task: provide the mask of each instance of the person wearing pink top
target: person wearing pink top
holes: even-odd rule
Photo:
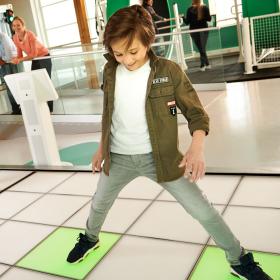
[[[32,60],[31,70],[41,69],[45,68],[50,78],[51,78],[52,63],[50,58],[43,59],[37,60],[33,60],[34,58],[39,57],[49,56],[49,50],[40,42],[32,31],[26,29],[24,19],[20,17],[16,16],[12,23],[12,27],[15,33],[13,36],[13,40],[16,46],[17,50],[17,57],[13,58],[11,63],[16,64],[21,63],[19,62],[25,61]],[[53,111],[53,101],[48,101],[48,105],[51,112]],[[27,55],[23,57],[23,51]]]

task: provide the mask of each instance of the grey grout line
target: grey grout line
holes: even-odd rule
[[[198,258],[194,266],[195,268],[198,261],[203,254],[204,251],[207,246],[213,246],[208,244],[210,239],[209,237],[205,244],[204,244],[173,240],[161,238],[152,237],[135,235],[127,233],[130,229],[144,214],[152,205],[154,202],[158,202],[179,203],[176,201],[156,199],[165,191],[162,189],[157,196],[153,199],[130,198],[124,197],[119,197],[116,199],[131,200],[142,200],[151,201],[150,203],[127,229],[123,234],[117,233],[121,235],[121,237],[115,245],[120,241],[123,236],[132,236],[140,238],[146,238],[166,241],[184,243],[197,245],[204,246],[201,253]],[[12,220],[12,217],[20,213],[23,209],[15,214],[9,219],[1,219],[7,221],[14,221],[26,223],[45,225],[58,227],[53,231],[45,238],[38,244],[31,249],[27,254],[34,249],[53,233],[61,227],[65,227],[64,224],[70,219],[78,212],[90,202],[88,201],[78,210],[70,217],[66,220],[59,226],[55,225],[50,225],[41,223],[37,223],[25,221]],[[226,206],[223,210],[221,216],[225,213],[228,207],[246,207],[250,208],[271,209],[275,209],[279,210],[280,208],[270,207],[255,206],[241,205],[229,205],[229,204],[233,197],[244,176],[242,176],[238,183],[229,200],[227,204],[214,204],[217,205]],[[33,201],[33,203],[48,194],[51,195],[72,195],[72,194],[67,194],[49,193],[54,189],[67,180],[68,180],[78,172],[75,173],[68,177],[53,188],[47,192],[42,194],[37,200]],[[88,197],[92,197],[85,195],[79,195],[73,194],[75,196]],[[35,173],[27,174],[30,176]],[[24,209],[30,206],[32,203],[27,206]],[[112,251],[110,250],[106,255]],[[25,193],[31,193],[30,191]],[[269,253],[268,251],[263,253]],[[274,252],[269,254],[275,254]],[[72,279],[71,277],[66,279]],[[13,265],[10,269],[15,266]],[[54,275],[53,273],[49,275]],[[85,278],[89,275],[87,274]],[[12,192],[14,191],[9,191]],[[67,227],[70,228],[72,227]],[[4,272],[5,273],[8,271]]]
[[[13,221],[12,218],[14,217],[24,210],[28,207],[30,206],[40,199],[45,196],[51,191],[55,188],[69,179],[77,173],[75,171],[74,173],[63,180],[47,192],[42,194],[42,195],[25,207],[12,216],[3,223],[0,226],[0,227],[4,224],[9,221]],[[54,227],[54,230],[50,233],[38,243],[29,250],[20,258],[16,261],[16,263],[11,266],[8,270],[12,269],[13,267],[17,267],[16,264],[17,263],[30,253],[33,250],[37,247],[44,241],[59,228],[56,226],[50,225],[48,226]],[[21,222],[25,223],[26,222],[20,221]],[[5,274],[7,271],[4,272],[4,273]],[[33,224],[35,224],[34,222]],[[43,225],[42,223],[41,225]]]
[[[7,192],[14,193],[37,194],[42,194],[53,196],[71,196],[92,198],[92,195],[75,194],[63,193],[43,192],[33,192],[12,190],[8,190]],[[257,205],[247,205],[239,204],[219,203],[211,203],[214,205],[218,206],[235,207],[254,208],[259,209],[263,209],[280,210],[280,206],[278,207],[265,206]],[[117,199],[122,200],[142,201],[151,201],[155,198],[147,198],[127,197],[117,197]],[[179,203],[175,200],[161,199],[156,199],[156,202]],[[1,219],[5,220],[5,218],[0,218]]]
[[[0,193],[0,194],[5,191],[6,191],[20,182],[31,176],[35,173],[37,172],[30,172],[32,173],[28,174],[17,181],[13,183],[7,187],[1,190]]]
[[[13,265],[14,266],[9,265],[10,267],[5,271],[1,274],[0,275],[1,278],[4,274],[9,273],[7,272],[13,269],[13,268],[26,270],[27,271],[31,271],[47,275],[52,276],[58,277],[58,278],[62,279],[66,279],[77,280],[77,278],[72,278],[64,276],[63,276],[56,274],[49,273],[42,271],[40,271],[30,268],[21,267]]]
[[[110,255],[113,249],[120,241],[126,234],[130,229],[144,214],[151,206],[162,193],[163,191],[164,193],[164,189],[162,189],[154,198],[144,209],[138,216],[124,232],[121,236],[120,238],[101,260],[97,263],[95,267],[90,271],[88,273],[84,278],[85,280],[89,274],[102,262],[105,256]]]
[[[10,217],[8,218],[10,219],[5,219],[6,221],[0,225],[0,227],[8,221],[11,220],[13,220],[13,216],[14,217],[29,207],[34,204],[42,198],[49,194],[49,192],[53,190],[55,188],[69,179],[76,174],[74,172],[73,174],[63,180],[47,192],[45,193],[38,193],[41,194],[38,198],[34,200],[23,208]]]

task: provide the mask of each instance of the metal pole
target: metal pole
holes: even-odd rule
[[[182,35],[180,34],[174,36],[178,36],[176,42],[178,43],[175,45],[179,46],[176,48],[178,51],[177,56],[179,57],[180,65],[184,71],[185,70],[189,69],[185,61],[184,54],[184,50],[183,46]],[[175,4],[174,2],[173,7],[175,17],[176,29],[177,32],[181,32],[180,19],[178,10],[178,6],[176,2]]]
[[[238,5],[237,0],[234,0],[235,13],[236,15],[237,28],[238,42],[240,55],[239,53],[239,60],[237,61],[241,62],[244,62],[243,48],[242,41],[242,36],[240,22],[238,9]]]
[[[247,18],[243,18],[242,27],[243,25],[243,33],[242,31],[243,37],[244,54],[245,64],[245,70],[244,74],[251,74],[256,73],[253,71],[252,54],[251,47],[250,32],[249,19]]]

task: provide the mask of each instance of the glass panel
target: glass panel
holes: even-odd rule
[[[59,146],[62,153],[61,160],[66,161],[61,147],[68,147],[74,144],[82,144],[86,142],[98,142],[99,140],[101,114],[103,110],[103,93],[100,87],[103,79],[103,68],[106,62],[103,55],[105,51],[95,51],[89,54],[84,52],[97,48],[97,44],[91,47],[79,46],[69,48],[51,49],[51,55],[62,53],[65,55],[51,58],[52,64],[52,81],[58,95],[59,99],[53,102],[53,119],[58,118],[65,118],[66,125],[54,122],[54,128]],[[196,84],[204,84],[215,83],[218,81],[223,81],[223,69],[221,55],[218,54],[221,47],[219,29],[209,30],[207,47],[206,48],[210,63],[212,68],[202,73],[200,70],[200,57],[197,48],[195,47],[189,31],[185,31],[182,36],[185,57],[185,61],[188,67],[187,73],[192,82]],[[0,158],[0,165],[10,164],[19,165],[29,164],[26,168],[30,167],[31,156],[23,123],[13,125],[7,130],[0,125],[0,129],[8,131],[10,134],[4,140],[12,140],[15,134],[21,138],[21,145],[16,145],[12,154],[13,158]],[[165,57],[180,63],[180,57],[177,50],[178,35],[172,35],[168,34],[157,37],[157,42],[153,47],[154,50],[160,52]],[[82,170],[89,169],[90,160],[86,164],[73,161],[75,165],[72,170]],[[30,63],[24,63],[25,71],[30,70]],[[77,117],[83,119],[79,122],[73,123],[72,120]],[[65,169],[65,167],[51,167],[54,169]],[[88,145],[91,147],[97,147],[96,143]],[[75,148],[81,154],[80,146]],[[21,152],[24,145],[26,152]],[[93,122],[91,118],[95,118]],[[85,153],[90,156],[90,153]]]
[[[184,50],[185,60],[188,67],[187,73],[192,83],[196,84],[215,83],[225,83],[224,74],[223,57],[221,53],[222,45],[221,47],[220,29],[213,29],[208,31],[194,32],[188,31],[182,35]]]
[[[98,115],[102,114],[102,102],[103,94],[100,88],[103,80],[103,68],[106,62],[105,58],[103,57],[103,53],[96,53],[92,54],[80,54],[72,56],[55,58],[52,59],[53,63],[53,70],[54,74],[53,78],[53,82],[59,95],[62,107],[57,107],[56,114],[59,114]]]
[[[183,45],[184,57],[187,69],[186,72],[192,83],[196,84],[217,83],[225,83],[224,74],[223,57],[221,53],[221,46],[220,29],[218,28],[210,29],[209,31],[199,32],[186,31],[184,27],[181,36]],[[153,49],[157,55],[165,57],[176,62],[180,65],[182,65],[181,58],[179,55],[178,42],[180,35],[172,35],[166,34],[157,35]],[[201,62],[207,68],[201,68]],[[202,56],[199,55],[201,50]],[[200,51],[198,49],[199,46]]]
[[[60,2],[56,4],[42,8],[43,15],[45,23],[46,29],[50,29],[55,27],[67,25],[67,24],[76,23],[76,16],[73,1],[63,1],[65,2]],[[63,38],[64,36],[59,35]]]

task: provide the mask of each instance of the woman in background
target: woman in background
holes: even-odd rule
[[[200,0],[193,0],[192,2],[192,6],[188,8],[185,18],[184,16],[184,21],[186,25],[190,25],[190,30],[198,29],[207,28],[208,26],[207,22],[212,20],[211,19],[210,12],[208,7],[200,2],[202,1]],[[190,34],[193,40],[199,51],[200,55],[200,61],[201,63],[200,68],[201,72],[211,68],[207,55],[206,50],[206,46],[208,38],[208,31],[200,31],[202,32],[198,32],[190,33]]]
[[[24,19],[20,17],[16,16],[13,21],[12,26],[15,33],[13,37],[13,40],[17,48],[17,57],[12,60],[10,63],[17,64],[23,61],[28,61],[32,59],[31,70],[41,69],[45,68],[50,78],[51,76],[52,63],[50,58],[37,60],[33,60],[34,58],[39,57],[49,56],[49,50],[40,42],[32,31],[26,29]],[[48,105],[51,113],[53,110],[53,101],[48,101]],[[23,57],[23,51],[27,55]]]
[[[153,0],[143,0],[142,5],[149,13],[151,15],[153,22],[153,23],[156,33],[158,33],[158,30],[155,22],[158,21],[163,21],[167,20],[165,18],[161,16],[156,13],[153,7]]]

